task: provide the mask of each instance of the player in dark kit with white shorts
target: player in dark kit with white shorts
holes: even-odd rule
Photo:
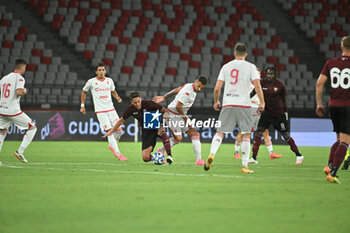
[[[303,161],[304,157],[299,151],[292,137],[290,137],[288,123],[288,119],[286,95],[286,90],[285,86],[281,81],[277,80],[278,75],[277,70],[273,67],[268,67],[266,70],[266,74],[267,78],[261,81],[262,90],[263,90],[265,101],[265,111],[261,115],[258,125],[258,129],[255,131],[254,136],[253,152],[252,159],[257,160],[257,156],[263,132],[272,124],[275,129],[279,131],[282,135],[285,141],[289,144],[291,149],[296,155],[296,165],[300,165]],[[253,93],[250,95],[254,95],[254,91]]]
[[[317,105],[316,112],[318,116],[323,117],[325,109],[322,102],[322,98],[323,88],[328,78],[330,78],[331,84],[329,107],[330,116],[332,120],[333,126],[337,136],[337,141],[332,145],[328,161],[328,165],[323,169],[327,176],[326,179],[333,183],[340,183],[336,175],[337,171],[344,159],[348,147],[350,143],[350,35],[342,38],[341,44],[342,56],[341,56],[328,60],[324,66],[322,71],[317,81],[316,88],[316,97]],[[344,166],[348,165],[349,161],[345,161]]]
[[[131,104],[125,111],[122,116],[111,130],[105,135],[102,137],[106,137],[113,134],[113,132],[119,128],[125,121],[125,120],[131,116],[137,119],[142,130],[142,157],[145,162],[148,162],[152,160],[151,152],[152,152],[156,144],[157,137],[161,137],[165,149],[167,153],[167,157],[166,161],[170,164],[172,163],[173,159],[172,159],[170,143],[168,136],[162,126],[158,129],[145,129],[143,123],[143,119],[144,111],[158,111],[162,113],[169,113],[166,108],[150,100],[143,100],[138,92],[133,92],[130,96]]]

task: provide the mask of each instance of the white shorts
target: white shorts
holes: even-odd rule
[[[227,133],[231,133],[236,126],[237,124],[242,134],[249,133],[251,132],[252,126],[252,119],[251,110],[250,108],[234,107],[227,107],[221,109],[220,114],[218,120],[221,121],[221,126],[217,128],[217,132]]]
[[[96,113],[96,115],[100,125],[100,128],[105,131],[106,131],[112,128],[116,123],[119,119],[119,117],[116,111],[114,110],[112,111],[101,113]]]
[[[186,127],[185,121],[183,119],[181,115],[178,115],[170,113],[169,115],[170,119],[166,121],[168,127],[174,135],[182,135],[182,133],[186,133],[189,129],[190,128]],[[189,117],[188,119],[190,120]],[[184,127],[181,127],[182,126]]]
[[[257,108],[253,107],[251,109],[252,114],[253,126],[253,130],[256,131],[258,126],[258,123],[260,119],[260,115],[261,114],[257,113]]]
[[[0,114],[0,129],[7,129],[12,123],[17,126],[20,130],[27,130],[30,128],[35,125],[28,115],[23,112],[22,113],[16,116],[1,116]]]

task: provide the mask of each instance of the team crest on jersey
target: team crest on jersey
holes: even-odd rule
[[[274,87],[274,91],[277,92],[278,90],[278,88],[276,87]]]
[[[24,80],[23,79],[19,79],[19,81],[23,82]]]
[[[189,96],[189,93],[188,92],[184,93]]]

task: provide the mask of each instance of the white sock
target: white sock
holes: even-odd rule
[[[215,155],[219,148],[222,142],[222,140],[223,138],[216,133],[213,138],[212,141],[210,152],[211,155],[212,153],[215,157]]]
[[[116,142],[120,142],[119,141],[121,137],[121,132],[114,132],[113,134],[115,138]]]
[[[239,153],[241,147],[241,143],[236,141],[235,144],[235,153]]]
[[[248,164],[248,163],[250,151],[251,144],[250,146],[250,138],[243,138],[242,147],[241,145],[242,153],[242,166],[246,166],[247,168]]]
[[[120,153],[116,140],[114,137],[114,135],[111,135],[107,137],[108,139],[108,141],[110,145],[117,154],[119,155]]]
[[[25,150],[29,145],[33,139],[35,134],[37,130],[37,128],[33,128],[35,129],[31,129],[27,130],[27,131],[24,136],[21,144],[18,150],[19,153],[22,154],[23,154]]]
[[[1,151],[3,144],[4,141],[7,134],[7,130],[4,134],[1,130],[0,135],[0,151]]]
[[[265,144],[267,148],[267,151],[268,149],[270,156],[273,152],[273,147],[271,142],[269,142]]]
[[[177,142],[172,136],[169,140],[170,140],[170,146],[172,147],[177,144],[178,144],[178,140]],[[164,146],[161,146],[160,149],[160,151],[164,153],[165,151],[165,150]]]
[[[191,137],[192,143],[193,148],[196,156],[196,160],[201,159],[201,144],[199,136],[200,135]]]

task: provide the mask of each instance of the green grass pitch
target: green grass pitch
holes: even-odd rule
[[[304,233],[317,232],[350,232],[349,210],[350,184],[349,171],[338,171],[342,185],[328,184],[322,171],[328,157],[329,147],[301,147],[300,150],[306,158],[301,166],[295,166],[295,156],[287,146],[274,146],[275,151],[284,155],[281,159],[269,160],[265,145],[260,146],[259,164],[250,166],[256,173],[251,175],[240,173],[241,161],[233,159],[233,145],[223,144],[219,150],[211,169],[207,173],[203,168],[194,165],[195,158],[191,143],[182,143],[173,148],[174,164],[157,166],[150,163],[144,163],[141,159],[141,144],[121,142],[118,146],[129,161],[118,161],[107,148],[107,142],[33,142],[25,153],[29,164],[23,164],[12,155],[21,142],[5,141],[0,157],[3,164],[0,168],[0,232],[51,232],[80,232],[157,233],[172,232],[176,233],[211,232],[219,233],[230,232]],[[202,143],[203,159],[208,157],[210,145]]]

